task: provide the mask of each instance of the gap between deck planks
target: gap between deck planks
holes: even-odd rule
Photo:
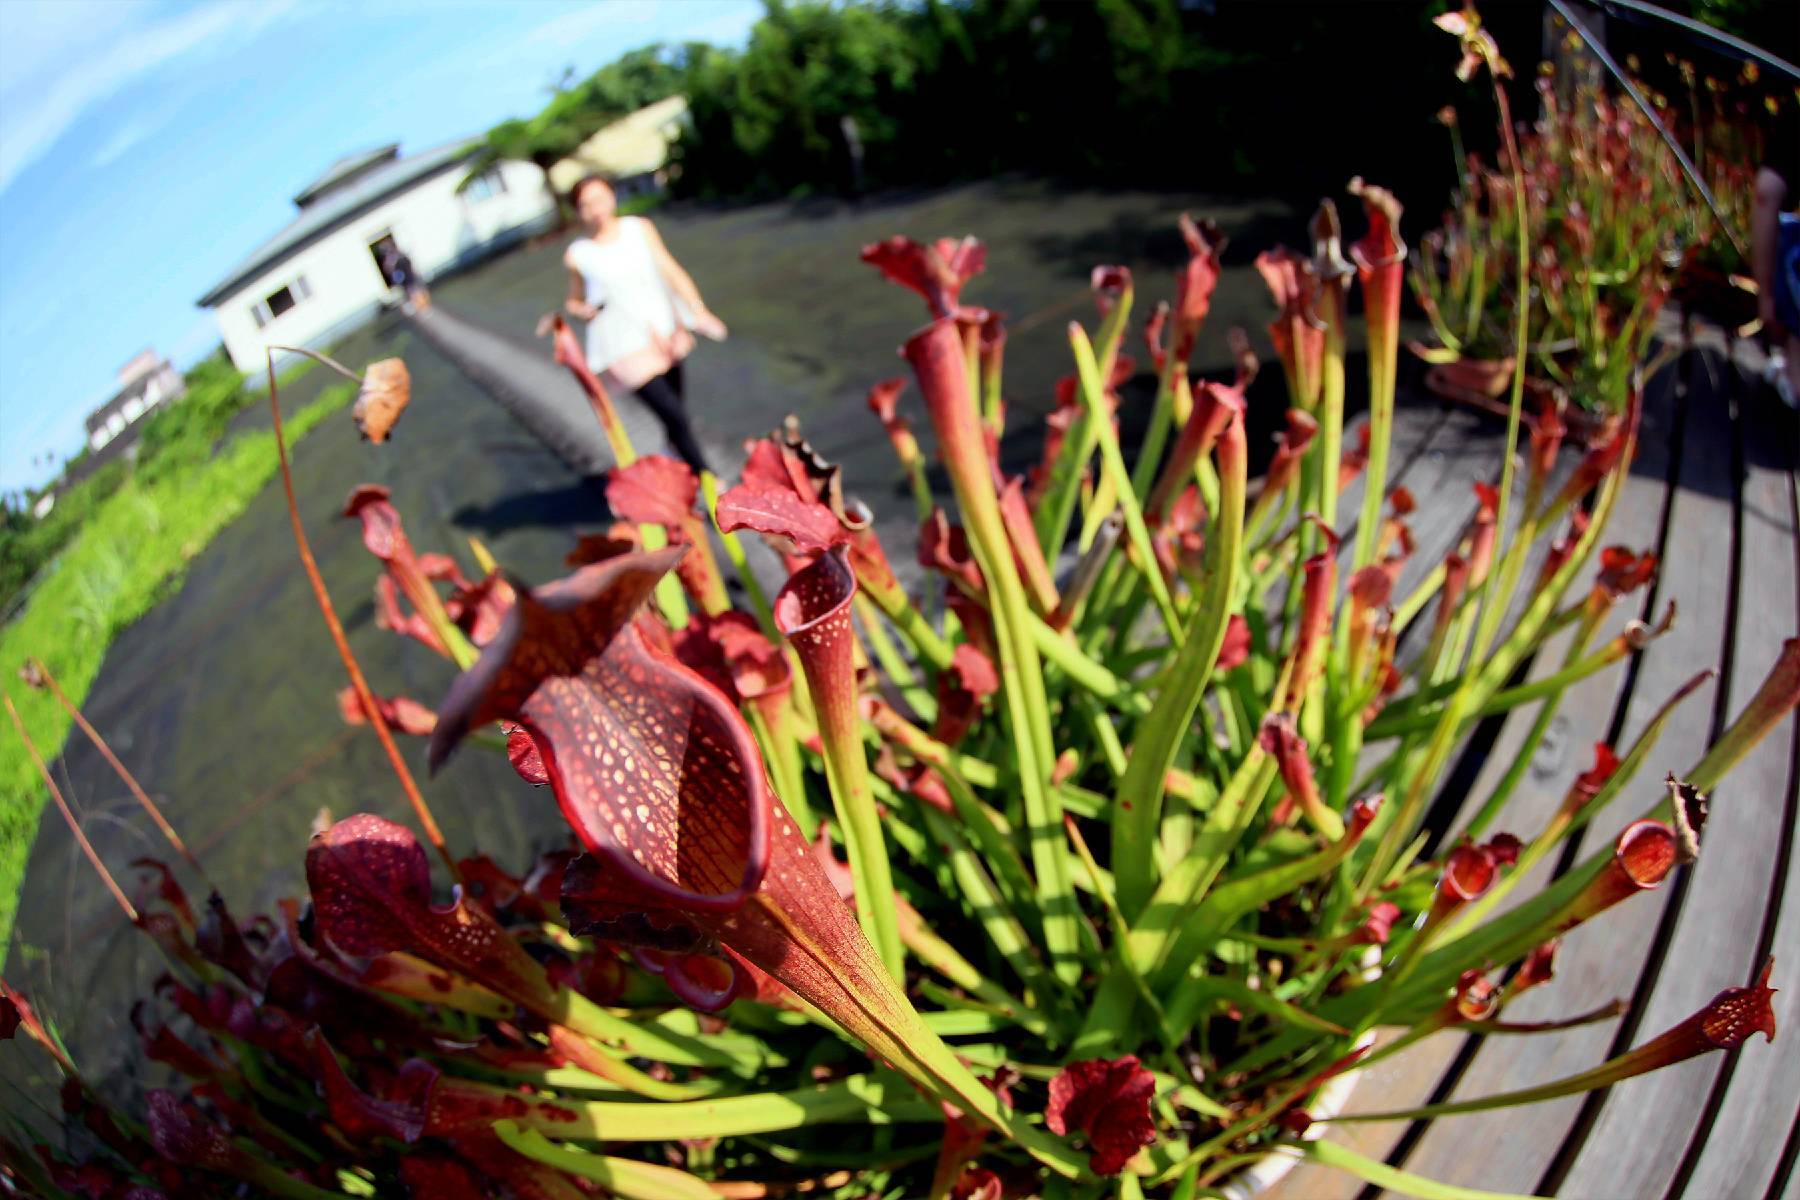
[[[1752,602],[1737,605],[1730,715],[1738,713],[1762,681],[1765,668],[1786,639],[1800,634],[1800,507],[1793,462],[1785,470],[1760,461],[1771,449],[1794,451],[1795,415],[1779,409],[1768,390],[1746,390],[1737,427],[1744,474],[1739,512],[1740,563]],[[1787,1036],[1771,1046],[1756,1042],[1723,1061],[1670,1194],[1702,1199],[1719,1196],[1777,1197],[1784,1179],[1779,1157],[1790,1142],[1800,1102],[1800,1041],[1794,1037],[1793,1017],[1800,1016],[1799,988],[1790,982],[1774,1003]],[[1682,912],[1716,929],[1757,930],[1757,945],[1730,948],[1747,967],[1774,953],[1779,975],[1791,981],[1800,965],[1800,915],[1787,898],[1800,883],[1795,857],[1796,808],[1800,805],[1800,723],[1791,716],[1742,762],[1727,786],[1742,808],[1758,808],[1773,818],[1758,825],[1773,835],[1774,855],[1766,905],[1739,925],[1690,901]],[[1789,604],[1782,606],[1776,580],[1785,580]],[[1768,595],[1768,603],[1754,603],[1757,594]]]
[[[1716,661],[1720,637],[1697,633],[1704,620],[1684,595],[1676,631],[1650,647],[1644,658],[1656,672],[1614,667],[1570,688],[1552,730],[1554,735],[1494,826],[1528,838],[1549,818],[1576,775],[1592,765],[1592,744],[1604,738],[1627,745],[1676,685]],[[1517,1109],[1459,1116],[1416,1126],[1402,1156],[1405,1169],[1436,1178],[1513,1193],[1535,1192],[1582,1103],[1573,1098]],[[1649,938],[1647,931],[1635,943],[1615,926],[1624,909],[1569,934],[1559,957],[1557,982],[1523,996],[1508,1015],[1517,1020],[1551,1019],[1591,1008],[1615,996],[1630,997]],[[1495,1038],[1477,1045],[1461,1069],[1438,1082],[1431,1099],[1467,1099],[1521,1088],[1586,1069],[1604,1058],[1617,1022],[1532,1038]],[[1669,497],[1667,478],[1678,428],[1677,377],[1672,372],[1653,382],[1647,394],[1638,458],[1603,542],[1639,550],[1658,548]],[[1620,828],[1654,801],[1663,762],[1682,770],[1692,758],[1675,740],[1678,725],[1695,726],[1702,744],[1712,691],[1705,689],[1688,700],[1637,781],[1581,835],[1581,855],[1608,843]],[[1478,803],[1503,773],[1536,712],[1533,707],[1514,713],[1487,764],[1470,803]],[[1617,604],[1593,643],[1619,633],[1629,620],[1664,610],[1670,595],[1665,585]],[[1563,866],[1551,855],[1514,894],[1521,899],[1544,886]],[[1536,677],[1553,671],[1567,641],[1561,638],[1539,655]],[[1672,654],[1678,644],[1699,644],[1698,654]],[[1583,591],[1593,576],[1591,566],[1580,583]],[[1650,703],[1633,709],[1634,696]]]
[[[1619,1053],[1688,1017],[1722,989],[1746,983],[1775,865],[1784,805],[1762,803],[1746,762],[1716,790],[1700,860],[1652,895],[1620,910],[1618,926],[1629,920],[1652,930],[1652,947],[1611,1053]],[[1774,655],[1744,662],[1735,657],[1735,621],[1746,605],[1792,604],[1791,584],[1781,595],[1779,568],[1747,559],[1739,539],[1740,481],[1734,462],[1729,402],[1738,377],[1732,364],[1706,352],[1697,352],[1683,440],[1682,477],[1699,485],[1678,491],[1660,586],[1706,615],[1662,656],[1651,650],[1632,706],[1655,703],[1643,685],[1689,653],[1699,662],[1711,642],[1721,670],[1709,734],[1715,738],[1733,714],[1727,702],[1740,673],[1759,683]],[[1541,1186],[1571,1197],[1666,1194],[1680,1166],[1680,1154],[1696,1133],[1705,1098],[1727,1059],[1714,1053],[1590,1096],[1567,1144]],[[1675,727],[1658,763],[1679,774],[1699,759],[1708,741],[1697,721]],[[1633,1145],[1646,1130],[1668,1151],[1647,1155]],[[1727,571],[1717,575],[1708,567],[1723,545]],[[1754,1144],[1740,1148],[1748,1157],[1760,1152]]]

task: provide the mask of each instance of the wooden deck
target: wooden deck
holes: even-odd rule
[[[1800,730],[1791,716],[1718,788],[1698,863],[1565,938],[1555,983],[1521,997],[1510,1019],[1541,1020],[1587,1010],[1616,995],[1631,1005],[1623,1019],[1550,1035],[1488,1039],[1444,1032],[1372,1069],[1351,1097],[1350,1110],[1376,1111],[1473,1098],[1542,1083],[1588,1068],[1682,1020],[1727,986],[1744,984],[1768,954],[1776,956],[1778,1041],[1706,1057],[1584,1097],[1424,1122],[1348,1125],[1328,1135],[1405,1170],[1472,1188],[1571,1197],[1793,1198],[1800,1095],[1800,874],[1794,873],[1796,797],[1800,790]],[[1601,636],[1677,605],[1677,628],[1626,664],[1576,684],[1495,828],[1530,837],[1557,806],[1570,779],[1590,764],[1594,741],[1628,742],[1679,685],[1704,670],[1717,672],[1668,727],[1632,791],[1649,797],[1663,772],[1682,773],[1759,685],[1782,642],[1800,630],[1796,415],[1729,357],[1716,340],[1691,347],[1648,387],[1638,460],[1604,541],[1658,552],[1663,566],[1653,586],[1618,605]],[[1470,484],[1497,465],[1497,429],[1474,415],[1425,407],[1401,411],[1395,432],[1399,479],[1418,499],[1416,573],[1439,560],[1468,513]],[[1455,833],[1513,763],[1536,713],[1530,706],[1476,730],[1431,823]],[[1276,1190],[1281,1200],[1327,1200],[1380,1194],[1336,1172],[1303,1165]],[[1544,881],[1603,844],[1640,805],[1623,801],[1560,858],[1539,865]],[[1554,640],[1535,658],[1534,679],[1560,664],[1562,644]]]

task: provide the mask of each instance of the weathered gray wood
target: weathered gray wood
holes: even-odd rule
[[[1446,1031],[1371,1069],[1353,1096],[1352,1110],[1364,1111],[1412,1107],[1427,1103],[1468,1042],[1465,1036]],[[1571,748],[1569,711],[1589,713],[1594,710],[1574,695],[1569,706],[1546,737],[1531,769],[1496,828],[1522,831],[1539,827],[1560,798],[1562,779],[1580,769],[1571,756],[1587,752],[1585,746]],[[1535,706],[1506,720],[1473,787],[1449,828],[1458,829],[1470,819],[1518,755],[1535,713]],[[1330,1136],[1358,1152],[1381,1160],[1390,1156],[1414,1127],[1412,1121],[1342,1126]],[[1541,651],[1529,677],[1535,679],[1556,671],[1570,635],[1565,631],[1554,636]],[[1341,1193],[1326,1193],[1310,1179],[1298,1179],[1294,1191],[1282,1194],[1307,1198],[1323,1194],[1355,1196],[1362,1190],[1358,1184]],[[1466,1181],[1483,1177],[1465,1168],[1466,1157],[1442,1165],[1441,1177]],[[1606,693],[1600,703],[1610,707],[1617,680],[1604,676],[1583,682],[1583,688]],[[1520,889],[1527,896],[1549,880],[1554,863],[1543,863]],[[1575,459],[1567,454],[1560,473],[1565,476]],[[1528,580],[1535,577],[1535,561],[1523,575]],[[1475,1154],[1486,1148],[1478,1144],[1466,1149]],[[1521,808],[1532,808],[1530,815],[1522,817]],[[1319,1175],[1342,1178],[1321,1169]]]
[[[1666,905],[1680,904],[1669,948],[1642,1011],[1633,1044],[1639,1044],[1693,1013],[1724,987],[1744,982],[1765,905],[1780,821],[1763,819],[1771,808],[1734,799],[1743,796],[1735,779],[1719,789],[1701,857],[1683,888],[1671,881],[1658,892],[1621,907],[1634,935],[1657,934]],[[1682,447],[1681,474],[1659,582],[1661,596],[1677,600],[1683,617],[1676,633],[1650,649],[1630,703],[1635,721],[1648,715],[1668,692],[1702,666],[1722,667],[1731,625],[1732,515],[1737,482],[1733,476],[1729,414],[1721,386],[1728,366],[1705,354],[1692,382]],[[1662,1195],[1671,1183],[1723,1058],[1710,1055],[1618,1085],[1607,1094],[1560,1190],[1565,1196]],[[1694,719],[1672,723],[1650,768],[1680,774],[1699,759],[1710,739],[1710,722]],[[1655,796],[1654,776],[1637,784],[1627,802],[1641,809]],[[1746,562],[1745,597],[1751,596],[1762,565]],[[1643,1153],[1643,1131],[1654,1130],[1660,1153]]]
[[[1438,487],[1421,502],[1420,512],[1409,522],[1417,545],[1395,589],[1394,603],[1400,603],[1461,546],[1479,505],[1473,486],[1477,481],[1499,486],[1504,435],[1491,419],[1469,426],[1462,421],[1446,427],[1443,440],[1455,439],[1447,461],[1439,465]],[[1519,575],[1519,584],[1500,626],[1500,639],[1509,633],[1530,603],[1533,583],[1560,528],[1534,539]],[[1436,598],[1421,609],[1403,635],[1396,657],[1402,669],[1407,671],[1428,646],[1439,605]],[[1506,537],[1496,539],[1496,559],[1502,556],[1523,523],[1527,475],[1522,466],[1515,474],[1512,501],[1509,506]],[[1560,455],[1549,477],[1546,494],[1554,494],[1572,474],[1584,452],[1571,446]],[[1427,461],[1438,455],[1439,442],[1435,441],[1427,451]]]
[[[1415,540],[1415,551],[1403,569],[1395,593],[1396,601],[1410,593],[1452,550],[1477,510],[1473,483],[1498,479],[1503,438],[1496,435],[1493,425],[1463,408],[1453,409],[1435,430],[1422,455],[1401,481],[1413,495],[1418,507],[1408,521]]]
[[[1504,436],[1499,425],[1454,408],[1427,427],[1396,483],[1410,489],[1420,506],[1410,521],[1417,548],[1402,574],[1396,598],[1404,596],[1437,567],[1458,542],[1477,507],[1472,485],[1477,481],[1497,481]],[[1353,1093],[1348,1108],[1355,1113],[1424,1105],[1466,1042],[1462,1035],[1446,1033],[1430,1039],[1370,1069]],[[1275,1196],[1297,1198],[1356,1196],[1363,1186],[1339,1172],[1303,1165],[1287,1178]],[[1386,1158],[1411,1126],[1406,1122],[1345,1125],[1330,1134],[1337,1141],[1369,1157]],[[1385,744],[1365,748],[1371,762],[1384,751]],[[1427,629],[1433,610],[1429,605],[1417,619]],[[1523,738],[1523,727],[1509,728],[1514,746]],[[1558,468],[1563,476],[1573,467],[1573,453]],[[1515,494],[1515,512],[1525,481],[1520,473]],[[1413,654],[1424,644],[1417,636],[1408,643]],[[1397,419],[1396,455],[1402,441]],[[1535,573],[1535,561],[1524,574],[1528,580]]]
[[[1407,1170],[1501,1191],[1532,1192],[1552,1160],[1581,1105],[1578,1098],[1433,1122],[1406,1162]],[[1592,763],[1592,743],[1603,738],[1617,709],[1634,698],[1622,694],[1629,676],[1622,668],[1598,674],[1570,689],[1552,734],[1495,827],[1530,837],[1554,811],[1572,779]],[[1650,898],[1642,897],[1565,939],[1557,983],[1524,996],[1508,1013],[1517,1020],[1551,1019],[1587,1009],[1615,996],[1630,996],[1654,929],[1654,913],[1645,928],[1620,929],[1619,920]],[[1468,1099],[1529,1086],[1579,1071],[1602,1059],[1617,1027],[1610,1023],[1541,1037],[1488,1039],[1452,1093],[1452,1099]],[[1606,534],[1605,544],[1624,544],[1639,550],[1656,547],[1664,509],[1675,401],[1672,377],[1656,380],[1649,390],[1638,459]],[[1670,664],[1674,638],[1651,647],[1633,695],[1647,702],[1632,706],[1621,740],[1629,742],[1672,687],[1656,682],[1673,674],[1684,680],[1708,663]],[[1671,730],[1652,765],[1583,838],[1584,849],[1605,844],[1622,825],[1648,804],[1674,735]],[[1643,595],[1618,605],[1598,634],[1608,638],[1643,610]],[[1478,805],[1509,763],[1491,760],[1469,803]],[[1524,897],[1547,883],[1554,872],[1554,859],[1540,866],[1515,894]],[[1689,699],[1688,715],[1703,738],[1710,692]],[[1516,713],[1504,732],[1522,734],[1533,713]],[[1685,618],[1676,636],[1694,639],[1696,622]],[[1715,632],[1702,655],[1716,658],[1720,638]],[[1650,669],[1660,655],[1665,661],[1659,672]],[[1672,593],[1664,586],[1659,605]]]
[[[1453,409],[1431,428],[1398,482],[1411,490],[1420,507],[1411,522],[1417,546],[1395,595],[1403,596],[1437,567],[1461,537],[1477,505],[1472,486],[1476,480],[1497,481],[1504,434],[1499,424]],[[1463,1035],[1445,1032],[1371,1068],[1351,1096],[1348,1111],[1369,1112],[1426,1104],[1467,1040]],[[1333,1170],[1303,1164],[1293,1172],[1273,1195],[1294,1200],[1357,1195],[1364,1185]],[[1412,1126],[1408,1121],[1345,1125],[1332,1131],[1331,1138],[1371,1158],[1387,1158]],[[1490,766],[1458,820],[1465,820],[1497,781],[1525,736],[1531,711],[1525,719],[1506,723],[1490,755]],[[1565,478],[1581,455],[1572,449],[1560,460],[1555,481]],[[1545,538],[1522,574],[1527,586],[1549,544]],[[1365,748],[1365,757],[1372,764],[1391,744],[1382,742]],[[1422,650],[1424,636],[1413,636],[1402,649],[1402,656]],[[1434,609],[1428,605],[1415,621],[1421,630],[1428,631]],[[1560,769],[1563,743],[1555,740],[1545,747]],[[1540,659],[1560,661],[1561,636]],[[1516,479],[1515,513],[1525,485],[1522,471]],[[1561,784],[1547,802],[1550,809],[1561,796]],[[1467,1179],[1467,1175],[1451,1169],[1443,1177]],[[1534,671],[1534,676],[1556,670],[1551,664]],[[1616,624],[1622,627],[1627,616],[1620,614]]]
[[[1742,533],[1734,545],[1730,426],[1713,381],[1697,373],[1678,447],[1672,443],[1675,403],[1665,380],[1652,387],[1638,464],[1605,541],[1641,549],[1656,545],[1667,503],[1672,505],[1655,612],[1674,599],[1682,611],[1676,633],[1648,650],[1633,680],[1620,668],[1572,687],[1538,757],[1496,826],[1529,835],[1549,816],[1616,714],[1623,716],[1620,742],[1629,742],[1673,690],[1700,670],[1722,666],[1729,631],[1734,664],[1728,714],[1741,707],[1800,618],[1796,483],[1790,467],[1768,465],[1768,453],[1791,439],[1791,425],[1750,420],[1742,433],[1754,451],[1741,493]],[[1682,1194],[1694,1198],[1775,1195],[1794,1184],[1774,1177],[1800,1111],[1800,1051],[1786,1039],[1776,1047],[1753,1046],[1732,1064],[1719,1111],[1704,1129],[1712,1087],[1726,1075],[1726,1058],[1714,1055],[1613,1089],[1588,1128],[1580,1128],[1581,1099],[1431,1123],[1402,1164],[1409,1170],[1481,1188],[1526,1192],[1547,1184],[1569,1197],[1666,1194],[1687,1160],[1693,1169]],[[1783,826],[1796,799],[1800,738],[1789,720],[1719,789],[1721,802],[1631,1044],[1640,1044],[1750,974],[1775,887]],[[1523,1021],[1565,1015],[1638,990],[1675,888],[1668,884],[1567,937],[1557,985],[1527,995],[1508,1014]],[[1451,1092],[1460,1099],[1523,1087],[1576,1072],[1605,1057],[1619,1030],[1609,1023],[1533,1040],[1488,1039]],[[1692,765],[1711,736],[1716,696],[1702,687],[1667,731],[1642,776],[1582,840],[1583,853],[1606,845],[1618,828],[1655,802],[1660,774]],[[1441,1036],[1373,1070],[1350,1100],[1352,1112],[1419,1104],[1436,1089],[1463,1041]],[[1526,708],[1507,722],[1452,828],[1466,821],[1509,767],[1534,714]],[[1435,437],[1406,479],[1425,511],[1452,506],[1464,481],[1429,453]],[[1329,1172],[1302,1166],[1275,1193],[1281,1197],[1352,1196],[1360,1189]],[[1389,1158],[1408,1126],[1345,1126],[1331,1135],[1364,1154]],[[1434,545],[1425,570],[1459,532],[1465,513],[1418,522]],[[1790,917],[1772,929],[1777,961],[1800,961],[1800,922]],[[1642,601],[1621,605],[1599,632],[1596,644],[1646,609]],[[1564,646],[1559,637],[1540,656],[1532,677],[1554,670]],[[1519,890],[1529,896],[1553,873],[1546,863]],[[1800,1005],[1778,993],[1778,1019],[1800,1015]],[[1733,560],[1740,578],[1737,614],[1729,612]],[[1665,485],[1672,453],[1680,456],[1674,493]],[[1800,847],[1786,845],[1792,867],[1800,868]],[[1783,891],[1800,885],[1800,869],[1793,869]]]
[[[1452,414],[1436,404],[1409,404],[1397,409],[1391,437],[1390,464],[1387,487],[1390,492],[1400,486],[1435,485],[1439,472],[1432,467],[1434,452],[1439,460],[1458,445],[1458,433],[1467,435],[1467,427],[1459,423],[1452,429]],[[1340,594],[1346,582],[1354,552],[1354,532],[1367,481],[1366,471],[1358,474],[1339,496],[1337,529],[1341,538],[1337,558]],[[1271,620],[1279,621],[1287,601],[1286,584],[1277,582],[1265,597]],[[1355,445],[1356,432],[1367,419],[1359,415],[1346,432],[1344,445]]]
[[[1739,982],[1760,966],[1752,940],[1772,919],[1778,976],[1791,981],[1800,962],[1800,911],[1793,900],[1800,883],[1800,852],[1793,837],[1794,808],[1800,802],[1795,721],[1791,716],[1752,752],[1718,791],[1714,829],[1697,867],[1694,887],[1683,908],[1671,961],[1686,966],[1683,955],[1701,959],[1720,985]],[[1745,400],[1740,425],[1749,452],[1742,489],[1740,562],[1743,583],[1737,607],[1729,714],[1735,717],[1757,688],[1784,640],[1800,633],[1800,546],[1797,538],[1791,414],[1775,410],[1775,398],[1766,391]],[[1695,1200],[1724,1196],[1763,1196],[1772,1186],[1777,1163],[1800,1109],[1800,1042],[1791,1033],[1800,1017],[1800,992],[1790,981],[1775,997],[1777,1024],[1787,1036],[1768,1046],[1759,1037],[1717,1068],[1728,1077],[1722,1105],[1686,1155],[1695,1164],[1682,1194]],[[1777,886],[1775,853],[1786,850],[1786,873]],[[1659,986],[1656,1003],[1665,1013],[1673,1009]],[[1787,469],[1770,459],[1788,447]],[[1780,846],[1785,817],[1790,842]],[[1746,846],[1753,839],[1766,839],[1766,846]],[[1753,873],[1766,864],[1769,875]]]
[[[1427,451],[1435,435],[1451,415],[1439,404],[1427,402],[1405,404],[1396,408],[1390,443],[1389,488],[1408,484],[1408,478]],[[1367,483],[1367,470],[1357,474],[1342,490],[1338,500],[1336,527],[1341,535],[1353,535]],[[1342,445],[1347,450],[1358,445],[1361,427],[1368,421],[1365,413],[1353,419],[1344,430]]]

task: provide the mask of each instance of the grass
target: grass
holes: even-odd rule
[[[15,673],[28,655],[44,660],[76,705],[84,700],[113,638],[177,587],[187,565],[217,533],[238,516],[278,469],[273,432],[254,430],[230,439],[211,457],[176,471],[138,471],[100,504],[50,567],[16,620],[0,630],[0,690],[12,698],[32,738],[48,761],[58,752],[70,727],[70,720],[51,696],[28,689]],[[8,731],[0,761],[0,967],[4,959],[32,840],[47,795],[23,746]],[[354,384],[331,386],[285,421],[292,444],[353,398]]]
[[[40,520],[23,510],[9,507],[0,513],[0,614],[12,610],[37,574],[62,548],[131,474],[129,462],[109,462],[59,496],[53,509]]]

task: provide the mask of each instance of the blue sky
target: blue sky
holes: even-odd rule
[[[537,110],[565,66],[585,75],[626,50],[657,41],[697,40],[739,45],[762,8],[758,0],[465,0],[0,0],[0,492],[37,485],[55,473],[55,464],[81,447],[83,415],[108,395],[117,368],[148,345],[187,365],[218,342],[211,316],[193,301],[250,249],[291,218],[293,195],[341,153],[389,141],[419,150]]]

